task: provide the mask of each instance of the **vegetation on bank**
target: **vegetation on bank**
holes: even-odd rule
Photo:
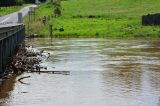
[[[142,37],[160,37],[160,27],[158,26],[142,26],[141,23],[141,16],[147,14],[158,13],[160,12],[159,8],[160,4],[160,0],[151,0],[153,1],[147,0],[53,0],[54,3],[51,3],[52,0],[48,0],[47,2],[39,6],[36,10],[36,21],[31,23],[30,24],[30,33],[34,33],[38,34],[42,36],[48,36],[49,34],[49,25],[52,24],[53,26],[53,32],[55,37],[125,37],[129,38]],[[55,18],[55,2],[60,2],[60,6],[61,16]],[[46,21],[46,24],[43,24],[43,17],[46,16],[50,16],[50,20]],[[28,22],[28,19],[25,20],[26,26]]]
[[[25,7],[26,6],[31,5],[29,4],[24,4],[20,6],[16,6],[6,7],[0,7],[0,16],[3,16],[17,11]]]
[[[0,0],[0,16],[3,16],[8,14],[11,13],[15,12],[26,6],[30,5],[30,3],[35,3],[35,0]],[[38,0],[41,2],[45,2],[47,0]]]

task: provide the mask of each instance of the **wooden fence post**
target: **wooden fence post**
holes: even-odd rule
[[[53,35],[52,30],[53,32],[52,27],[52,25],[49,25],[50,36],[52,40]]]

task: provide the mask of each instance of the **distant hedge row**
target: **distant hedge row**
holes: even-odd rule
[[[21,5],[26,2],[27,3],[35,3],[35,0],[0,0],[0,4],[1,8],[3,6],[10,6],[17,5]],[[41,2],[45,2],[47,0],[38,0]]]

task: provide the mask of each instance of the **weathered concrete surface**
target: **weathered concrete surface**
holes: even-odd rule
[[[11,30],[16,29],[20,26],[24,25],[22,24],[14,23],[12,24],[0,25],[0,39],[4,38],[6,35],[5,33],[9,33]]]

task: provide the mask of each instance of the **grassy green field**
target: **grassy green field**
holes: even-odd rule
[[[23,4],[22,6],[18,6],[4,7],[0,7],[0,16],[3,16],[17,11],[26,6],[31,5],[29,4]]]
[[[160,37],[160,27],[158,26],[142,26],[141,23],[141,16],[146,14],[159,13],[160,13],[160,0],[62,0],[61,3],[62,16],[57,18],[53,18],[47,23],[49,24],[53,24],[54,28],[53,33],[54,31],[54,36],[65,37],[110,37],[114,38],[119,37],[125,38],[146,37],[153,37],[155,38]],[[51,3],[45,3],[38,7],[37,11],[36,9],[36,14],[37,20],[40,20],[45,14],[45,16],[53,14],[53,10],[54,8]],[[36,33],[40,35],[45,36],[49,35],[48,25],[43,25],[41,21],[37,21],[32,23],[31,28],[30,28],[32,33]],[[64,31],[59,31],[60,27],[64,29]]]
[[[64,17],[83,16],[87,16],[91,15],[100,16],[108,18],[122,18],[126,17],[133,18],[137,18],[141,17],[141,15],[149,13],[155,13],[160,12],[160,10],[158,9],[160,5],[160,1],[158,0],[122,0],[68,0],[62,2],[62,8],[64,8],[64,9],[63,13]]]

